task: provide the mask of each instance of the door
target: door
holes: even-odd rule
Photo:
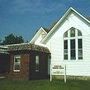
[[[29,75],[30,79],[42,79],[47,78],[48,72],[48,61],[47,63],[48,59],[47,60],[45,54],[33,54],[32,56],[31,54],[30,62],[29,66],[30,64],[30,72],[29,70],[30,74]]]

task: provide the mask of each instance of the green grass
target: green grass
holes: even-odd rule
[[[90,81],[86,81],[80,80],[82,81],[78,80],[68,80],[66,84],[61,80],[54,80],[51,82],[48,81],[50,80],[38,80],[30,81],[20,80],[22,81],[18,80],[0,80],[0,90],[90,90]]]

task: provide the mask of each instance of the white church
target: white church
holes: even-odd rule
[[[49,32],[48,32],[43,28],[41,27],[34,36],[30,42],[31,43],[36,45],[40,45],[46,47],[50,50],[51,55],[50,62],[49,61],[50,69],[48,66],[49,71],[48,69],[49,74],[51,70],[56,65],[66,65],[66,75],[71,76],[90,76],[90,21],[88,19],[81,15],[81,14],[71,7],[70,7],[58,22],[53,26]]]

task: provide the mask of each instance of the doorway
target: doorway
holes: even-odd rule
[[[44,79],[48,78],[48,54],[40,52],[36,53],[32,53],[30,56],[29,70],[29,78],[32,79]]]

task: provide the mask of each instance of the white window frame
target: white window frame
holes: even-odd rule
[[[20,72],[20,69],[18,70],[15,69],[15,63],[16,65],[15,60],[17,58],[19,58],[20,60],[19,64],[22,64],[21,63],[21,56],[20,55],[16,55],[14,56],[14,60],[13,71],[16,72]],[[21,66],[22,65],[20,65],[20,66]]]
[[[39,70],[40,64],[40,57],[41,56],[37,55],[35,57],[35,65],[36,63],[35,67],[35,71],[37,72],[41,71]]]
[[[66,37],[64,37],[63,42],[63,50],[64,52],[64,40],[67,40],[68,42],[68,59],[64,59],[64,54],[66,53],[63,52],[63,60],[66,61],[70,60],[71,61],[84,60],[83,59],[83,41],[82,36],[78,36],[78,29],[75,28],[75,37],[70,37],[70,29],[64,33],[68,32],[68,36]],[[70,40],[74,40],[73,39],[75,40],[75,52],[76,50],[75,54],[76,53],[75,57],[77,58],[75,59],[73,59],[71,60],[71,56],[70,45]],[[81,39],[82,39],[82,59],[78,59],[78,49],[79,51],[78,46],[78,40]],[[81,32],[80,29],[79,31]]]

